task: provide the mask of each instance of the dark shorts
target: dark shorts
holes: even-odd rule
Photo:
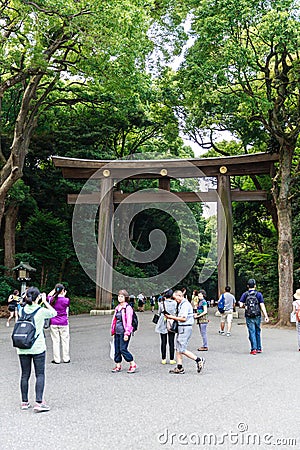
[[[8,311],[13,312],[18,308],[14,305],[8,305]]]

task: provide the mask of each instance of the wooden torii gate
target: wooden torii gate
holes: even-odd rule
[[[181,179],[188,178],[215,177],[217,181],[217,189],[199,193],[193,192],[176,192],[179,201],[190,202],[217,202],[217,237],[218,259],[218,289],[219,293],[223,291],[225,285],[229,284],[235,293],[234,261],[233,248],[232,201],[267,201],[267,191],[247,191],[231,190],[230,183],[230,176],[257,175],[268,174],[273,177],[274,169],[274,163],[278,161],[278,154],[258,153],[248,155],[208,158],[149,160],[90,160],[53,156],[52,158],[55,166],[62,169],[62,173],[65,178],[82,179],[88,179],[93,176],[100,180],[100,190],[107,194],[100,195],[99,216],[98,247],[108,265],[97,261],[96,274],[96,307],[103,309],[110,309],[112,296],[112,274],[108,267],[113,265],[113,248],[111,236],[109,232],[115,204],[121,203],[125,199],[130,202],[129,195],[116,190],[114,186],[121,180],[128,179],[159,179],[159,189],[170,192],[170,179],[174,178]],[[77,194],[68,194],[68,204],[75,204],[78,198],[81,203],[99,204],[99,194],[93,193],[78,197]],[[138,201],[143,203],[156,202],[166,202],[165,197],[158,191],[157,193],[145,192]],[[104,285],[110,288],[104,289]]]

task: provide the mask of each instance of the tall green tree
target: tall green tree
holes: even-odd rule
[[[152,46],[146,33],[150,24],[151,3],[147,6],[138,0],[113,2],[106,0],[95,0],[89,3],[70,0],[37,0],[33,2],[25,0],[2,0],[0,6],[0,87],[1,135],[8,134],[12,136],[8,146],[0,149],[0,222],[3,216],[7,193],[13,184],[22,176],[25,159],[34,130],[37,125],[40,114],[55,104],[73,105],[79,102],[97,103],[98,91],[102,92],[103,83],[108,87],[118,84],[120,89],[125,90],[134,84],[144,64],[144,57]]]
[[[191,25],[194,42],[187,52],[185,61],[179,73],[182,94],[180,106],[189,127],[187,131],[203,143],[207,142],[212,145],[215,131],[228,130],[239,138],[241,143],[241,152],[251,151],[251,146],[257,144],[266,149],[268,142],[270,151],[279,153],[279,162],[273,182],[273,195],[278,217],[278,248],[279,296],[279,324],[289,323],[290,302],[293,292],[293,258],[290,189],[292,177],[292,162],[300,131],[299,69],[300,65],[299,43],[300,29],[298,2],[293,0],[275,0],[271,1],[243,0],[194,1],[186,0],[186,4],[190,5],[192,18]]]

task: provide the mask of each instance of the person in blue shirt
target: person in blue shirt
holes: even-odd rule
[[[256,283],[255,279],[249,279],[247,284],[248,290],[243,293],[239,301],[240,307],[245,307],[245,315],[246,323],[248,330],[248,335],[251,347],[250,354],[255,355],[258,353],[262,353],[261,336],[261,310],[263,313],[265,318],[265,322],[269,322],[269,318],[265,307],[264,300],[262,293],[256,290]]]
[[[199,301],[198,302],[196,313],[194,314],[194,318],[197,319],[197,324],[199,325],[199,329],[202,339],[202,346],[197,349],[199,351],[208,351],[207,327],[209,321],[208,318],[208,310],[206,298],[206,294],[205,290],[200,290],[198,294]]]

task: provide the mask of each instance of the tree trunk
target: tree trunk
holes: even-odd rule
[[[12,276],[11,270],[15,265],[15,233],[16,225],[18,214],[19,207],[13,203],[11,203],[8,208],[5,214],[5,218],[4,241],[4,266],[9,270],[5,270],[5,276]]]
[[[9,190],[18,179],[22,177],[25,158],[27,153],[32,134],[37,124],[37,107],[30,104],[35,98],[37,88],[42,77],[41,73],[31,78],[23,94],[22,103],[15,123],[13,141],[10,149],[11,151],[10,156],[0,170],[0,225],[4,215],[6,198]]]
[[[275,203],[277,208],[278,222],[278,264],[279,286],[279,303],[278,308],[279,318],[278,325],[290,325],[290,320],[291,304],[293,297],[293,257],[292,234],[292,214],[291,201],[289,197],[289,192],[291,180],[291,171],[294,146],[284,143],[280,151],[280,157],[278,173],[274,180],[274,187],[273,192]]]
[[[43,262],[42,264],[41,271],[40,286],[43,286],[44,284],[44,275],[45,267]]]

